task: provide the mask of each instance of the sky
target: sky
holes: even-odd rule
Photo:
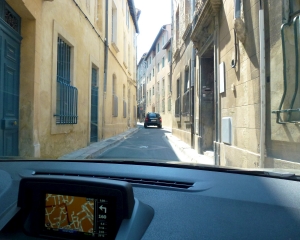
[[[171,23],[171,0],[134,0],[135,7],[141,10],[140,19],[139,17],[138,24],[140,33],[137,37],[137,61],[138,63],[144,52],[145,53],[148,52],[160,29],[163,25]]]

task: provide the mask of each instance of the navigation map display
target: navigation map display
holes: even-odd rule
[[[107,214],[109,206],[108,200],[103,198],[98,199],[83,197],[65,195],[53,194],[47,193],[45,197],[45,226],[46,230],[56,232],[61,232],[73,234],[89,236],[93,236],[99,238],[106,238],[108,234],[108,222],[109,218]]]

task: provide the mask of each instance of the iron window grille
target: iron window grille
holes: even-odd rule
[[[56,118],[56,124],[77,124],[78,118],[78,113],[77,109],[78,105],[78,89],[71,85],[71,47],[58,36],[57,49],[57,79],[56,110],[56,114],[54,115]]]

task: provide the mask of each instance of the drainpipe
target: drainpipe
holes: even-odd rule
[[[195,120],[194,115],[194,95],[195,77],[195,49],[192,45],[192,49],[191,68],[191,86],[190,90],[191,102],[190,106],[191,106],[190,112],[191,128],[191,147],[194,148],[195,148],[194,139],[194,124]],[[194,16],[195,8],[195,0],[190,1],[192,5],[191,9],[192,23],[192,31],[194,30],[195,26]],[[193,43],[192,44],[193,46]]]
[[[102,115],[102,139],[104,138],[105,120],[105,105],[106,93],[107,79],[108,61],[108,4],[109,0],[106,0],[105,19],[105,38],[104,45],[105,49],[104,60],[104,73],[103,92],[103,98]]]
[[[264,17],[263,0],[260,0],[259,21],[259,31],[260,53],[260,92],[261,104],[260,125],[260,160],[259,164],[260,168],[264,168],[265,156],[265,145],[266,113],[266,89],[265,87],[266,83],[265,78],[266,80],[265,63],[265,36],[264,21]]]
[[[215,19],[214,46],[214,62],[215,74],[214,78],[215,80],[214,85],[214,89],[215,109],[215,131],[214,152],[214,157],[215,165],[220,165],[220,153],[219,155],[220,149],[220,144],[219,146],[220,140],[220,136],[219,132],[220,126],[220,122],[219,120],[220,118],[219,90],[219,16],[217,15],[216,14]]]

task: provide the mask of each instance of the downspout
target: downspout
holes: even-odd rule
[[[103,98],[102,115],[102,139],[104,138],[105,120],[105,103],[106,95],[107,79],[108,61],[108,4],[109,0],[106,0],[105,20],[105,38],[104,45],[105,49],[104,60],[104,72],[103,91]]]
[[[215,28],[214,37],[215,41],[214,46],[214,62],[215,74],[214,78],[215,78],[214,86],[215,110],[215,131],[214,152],[214,157],[215,165],[220,165],[220,144],[219,146],[220,141],[219,136],[220,136],[219,131],[220,127],[220,123],[219,119],[220,119],[219,113],[220,115],[219,102],[219,52],[219,18],[218,14],[216,14],[215,19]]]
[[[191,147],[194,148],[195,148],[194,139],[194,131],[195,133],[194,126],[195,121],[194,112],[194,99],[195,99],[194,95],[195,77],[195,49],[192,45],[192,49],[191,68],[191,89],[190,87],[191,94],[190,92],[191,98],[191,105],[190,103],[191,108],[190,112],[191,118]],[[192,31],[194,30],[195,26],[194,14],[195,10],[195,0],[190,1],[192,5],[191,9],[192,23]],[[193,43],[192,44],[193,46]]]
[[[260,0],[259,21],[259,31],[260,53],[260,92],[261,104],[260,125],[260,160],[259,164],[260,168],[264,168],[265,156],[265,141],[266,121],[266,89],[265,87],[266,83],[265,78],[266,80],[265,63],[265,36],[264,21],[264,17],[263,0]]]

